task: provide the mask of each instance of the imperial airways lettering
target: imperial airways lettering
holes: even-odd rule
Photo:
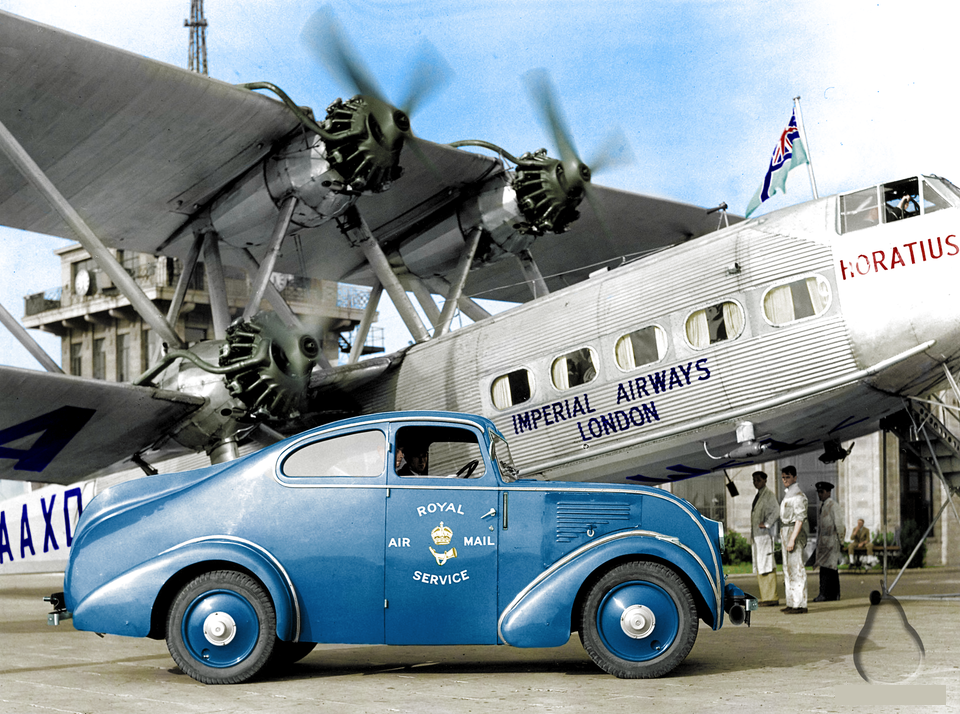
[[[540,425],[549,426],[562,422],[575,419],[579,415],[583,415],[598,411],[590,406],[588,395],[584,394],[581,396],[577,396],[552,403],[540,408],[535,408],[512,417],[513,422],[514,434],[519,434],[538,429]]]

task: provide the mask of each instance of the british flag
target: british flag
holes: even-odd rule
[[[746,213],[748,217],[762,202],[767,200],[779,190],[785,193],[785,185],[787,173],[794,167],[808,161],[800,136],[795,110],[789,122],[782,132],[773,152],[769,166],[761,186],[749,204]]]

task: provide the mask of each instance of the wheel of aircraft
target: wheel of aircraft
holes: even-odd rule
[[[600,578],[588,593],[583,607],[580,634],[584,648],[603,670],[620,678],[654,678],[670,671],[687,656],[696,639],[699,621],[694,601],[688,588],[674,571],[659,563],[636,561],[617,566]]]

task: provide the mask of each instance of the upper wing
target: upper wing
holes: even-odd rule
[[[596,212],[585,200],[580,207],[580,218],[572,224],[569,230],[559,235],[550,234],[540,237],[532,247],[531,252],[550,290],[557,290],[585,279],[592,272],[606,267],[612,268],[648,253],[698,237],[717,230],[719,218],[716,212],[709,214],[701,207],[601,186],[594,185],[590,188],[595,197]],[[516,260],[505,260],[471,271],[465,291],[475,297],[521,302],[530,300],[532,295]],[[743,220],[737,216],[727,215],[731,223]]]
[[[185,416],[204,404],[204,399],[175,392],[9,367],[0,367],[0,478],[66,484],[86,478],[95,472],[121,462],[154,443]]]
[[[279,102],[210,78],[5,13],[0,13],[0,119],[57,187],[106,243],[148,253],[184,223],[194,205],[203,201],[268,152],[272,143],[298,126],[296,118]],[[6,158],[0,157],[0,224],[71,239],[75,236]]]

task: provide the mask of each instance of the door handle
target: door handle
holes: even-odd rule
[[[496,515],[496,510],[495,508],[491,508],[487,513],[480,517],[483,519]]]

